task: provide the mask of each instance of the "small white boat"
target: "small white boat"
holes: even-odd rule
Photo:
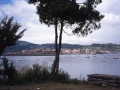
[[[86,58],[90,58],[90,56],[88,54]]]

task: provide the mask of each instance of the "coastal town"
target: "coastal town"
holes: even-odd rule
[[[4,52],[4,55],[32,55],[30,56],[34,55],[32,56],[43,55],[54,55],[55,53],[55,49],[45,48],[38,48],[36,49],[29,50],[25,50],[17,51],[19,50],[8,51]],[[115,53],[119,53],[120,51],[120,49],[118,49],[114,51],[104,50],[99,49],[101,48],[97,49],[91,49],[87,48],[81,49],[72,49],[62,48],[60,54],[63,54],[61,55],[66,54],[104,54]]]

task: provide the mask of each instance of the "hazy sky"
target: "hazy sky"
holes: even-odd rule
[[[21,30],[27,27],[27,30],[24,35],[21,39],[22,40],[30,42],[39,44],[46,43],[54,43],[54,28],[53,26],[49,27],[39,22],[39,18],[37,14],[36,13],[36,7],[33,5],[28,4],[26,0],[0,0],[0,20],[6,16],[4,15],[8,15],[9,17],[14,16],[14,20],[22,24],[22,28],[19,29]],[[97,8],[101,13],[105,15],[104,19],[101,22],[101,29],[95,31],[91,34],[90,34],[86,37],[78,37],[74,35],[75,36],[69,36],[64,33],[63,34],[63,43],[78,44],[87,45],[85,44],[100,43],[111,43],[120,44],[120,9],[119,10],[120,4],[120,0],[103,0],[102,2]],[[66,31],[70,34],[72,34],[72,31],[68,29]],[[85,0],[77,0],[77,2],[80,2]]]

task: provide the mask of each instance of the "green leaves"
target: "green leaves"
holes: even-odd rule
[[[19,34],[16,34],[19,29],[21,26],[19,23],[15,22],[13,22],[13,19],[15,18],[11,17],[8,19],[7,15],[1,22],[0,20],[0,55],[1,55],[5,48],[10,46],[14,45],[16,40],[20,39],[23,35],[23,33],[24,33],[26,29],[22,30]]]

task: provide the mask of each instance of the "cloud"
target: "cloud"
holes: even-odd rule
[[[107,23],[112,24],[120,24],[120,14],[116,15],[118,14],[110,13],[106,13],[104,14],[105,16],[103,20],[104,23],[109,24]]]
[[[49,27],[46,25],[40,23],[39,21],[39,17],[36,13],[36,8],[34,5],[26,3],[28,2],[24,0],[12,0],[12,3],[8,4],[4,4],[0,5],[0,18],[3,18],[4,15],[8,15],[10,18],[10,16],[14,16],[15,20],[22,24],[21,30],[25,28],[27,28],[27,30],[24,35],[21,39],[22,40],[23,40],[39,44],[46,43],[54,43],[54,28],[53,26]],[[69,36],[64,33],[63,34],[63,43],[80,44],[84,44],[101,43],[120,43],[118,40],[118,38],[120,38],[119,30],[120,26],[120,10],[118,9],[120,5],[119,0],[103,0],[103,3],[99,4],[97,8],[101,13],[105,15],[105,16],[101,23],[102,27],[101,29],[95,31],[91,34],[86,37],[82,38],[81,37],[77,38],[76,36]],[[67,29],[65,29],[67,32],[71,34],[72,33],[71,30]],[[77,2],[84,1],[82,0],[77,0]]]
[[[0,20],[2,20],[3,16],[2,12],[0,12]]]
[[[34,15],[32,14],[36,12],[36,9],[34,5],[32,5],[28,4],[25,0],[12,0],[12,4],[6,4],[0,5],[1,6],[0,10],[1,10],[6,14],[9,16],[14,16],[20,18],[26,18],[31,17]]]
[[[0,13],[0,17],[4,16],[3,15],[1,11]]]
[[[119,10],[118,11],[119,4],[120,6],[119,0],[110,0],[112,1],[106,0],[102,0],[102,4],[101,2],[97,7],[97,9],[101,12],[106,13],[107,12],[112,13],[113,12],[118,14]]]
[[[41,41],[45,40],[46,42],[48,37],[50,38],[53,31],[53,35],[54,33],[53,29],[54,30],[52,27],[47,28],[49,27],[45,25],[40,23],[39,20],[39,18],[37,14],[36,13],[36,7],[33,5],[29,4],[24,0],[12,0],[12,4],[6,4],[0,5],[1,6],[0,11],[4,13],[4,14],[10,16],[8,17],[14,16],[15,20],[17,20],[20,24],[21,22],[22,26],[21,30],[24,30],[22,29],[27,28],[27,30],[24,35],[21,39],[22,40],[24,40],[36,43],[38,42],[37,40]],[[42,37],[45,36],[44,38],[39,38]],[[1,12],[0,14],[1,16]]]

